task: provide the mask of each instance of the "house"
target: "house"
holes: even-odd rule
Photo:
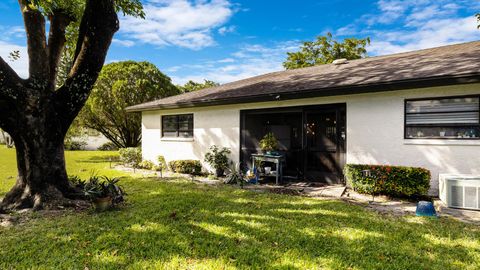
[[[143,159],[154,160],[161,154],[168,160],[193,159],[202,160],[211,145],[230,147],[232,151],[231,160],[250,165],[250,155],[259,151],[259,140],[268,132],[274,132],[286,157],[285,174],[311,181],[342,182],[342,167],[347,163],[384,164],[425,167],[432,172],[431,194],[438,193],[439,174],[480,174],[480,101],[480,42],[467,43],[390,55],[374,57],[306,68],[276,72],[246,79],[211,88],[162,99],[130,107],[129,112],[142,112]]]

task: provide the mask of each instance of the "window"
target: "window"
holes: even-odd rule
[[[405,100],[405,139],[411,139],[417,138],[426,139],[480,139],[480,107],[479,96],[469,96],[467,97],[450,97],[431,99]]]
[[[167,137],[174,138],[178,137],[183,138],[193,138],[193,114],[183,114],[181,115],[168,115],[162,116],[162,137]]]

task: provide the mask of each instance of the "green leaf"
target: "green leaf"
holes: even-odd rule
[[[364,39],[350,38],[344,39],[343,42],[334,41],[331,33],[328,33],[324,36],[318,36],[314,42],[310,41],[304,42],[299,51],[295,52],[287,52],[287,59],[282,65],[287,69],[293,69],[313,66],[332,63],[334,60],[344,58],[351,60],[363,58],[367,56],[366,46],[370,44],[370,40],[368,37]]]

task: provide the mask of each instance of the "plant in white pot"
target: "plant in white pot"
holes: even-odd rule
[[[221,148],[215,145],[214,145],[210,147],[210,152],[206,153],[205,158],[204,160],[214,168],[216,177],[220,177],[224,175],[225,171],[229,166],[229,160],[228,156],[231,152],[232,151],[228,148],[224,147]]]

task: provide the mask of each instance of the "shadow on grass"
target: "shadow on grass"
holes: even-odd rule
[[[84,158],[78,158],[76,161],[76,162],[81,163],[107,163],[111,162],[112,164],[115,163],[119,162],[119,156],[117,155],[99,155],[95,156],[91,156]]]
[[[407,219],[381,216],[358,207],[339,201],[325,201],[271,194],[262,194],[221,186],[207,186],[156,178],[152,179],[125,179],[131,195],[128,205],[121,211],[75,216],[48,222],[44,233],[35,234],[35,241],[30,248],[38,252],[42,250],[39,243],[50,243],[49,249],[63,254],[59,258],[31,253],[41,265],[52,265],[66,259],[97,269],[114,269],[129,266],[135,268],[190,268],[200,267],[216,269],[226,267],[268,269],[348,269],[451,269],[478,266],[478,251],[480,244],[472,244],[480,235],[478,229],[451,221],[416,218],[411,222]],[[77,246],[78,253],[72,253],[71,246]],[[1,250],[0,254],[4,257],[9,250]],[[21,255],[11,260],[21,260]]]

